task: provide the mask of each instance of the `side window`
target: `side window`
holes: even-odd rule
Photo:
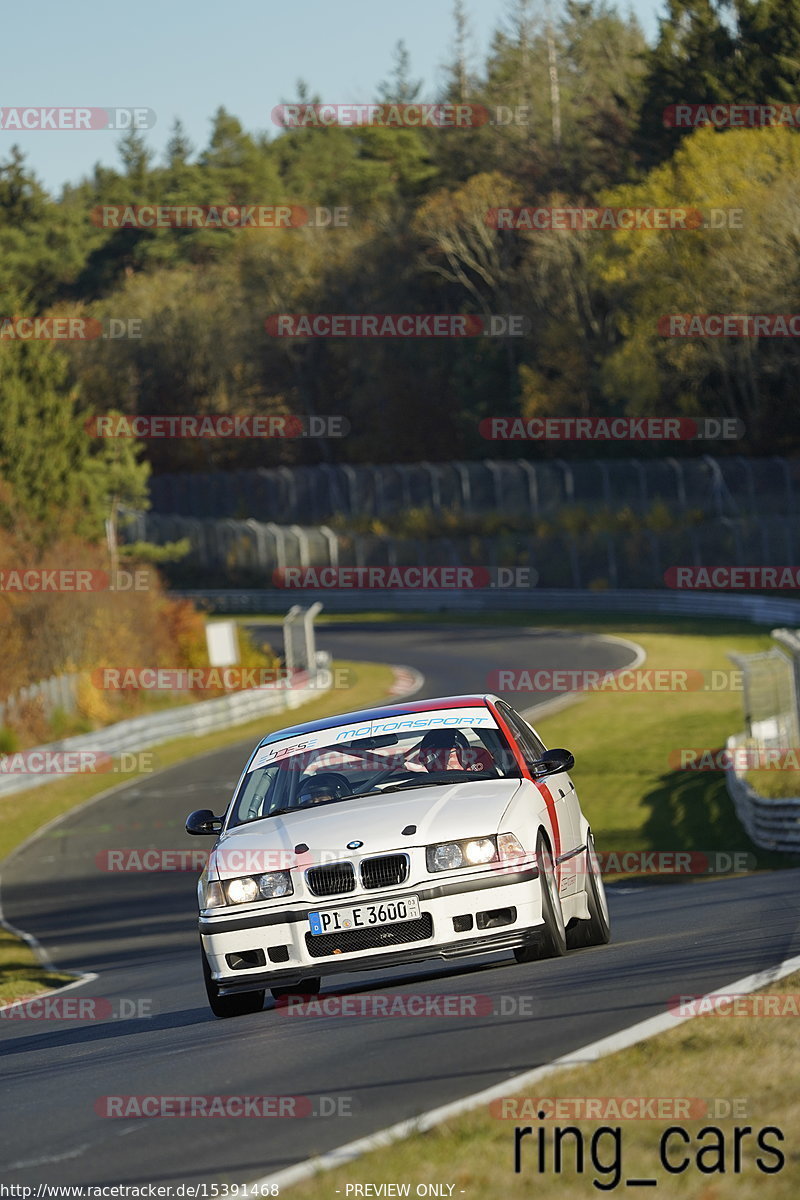
[[[530,743],[534,750],[536,758],[540,759],[547,749],[528,724],[524,722],[524,732],[527,739]]]
[[[527,765],[531,766],[540,759],[546,749],[530,728],[513,710],[504,705],[498,705],[499,710],[512,731],[521,749]]]

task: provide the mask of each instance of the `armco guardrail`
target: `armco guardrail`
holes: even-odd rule
[[[736,767],[734,753],[737,748],[753,743],[744,735],[740,734],[728,738],[727,747],[731,752],[732,763],[726,770],[727,789],[733,801],[739,820],[754,844],[764,849],[793,854],[800,854],[800,796],[775,798],[764,797],[757,793],[744,777],[744,772]]]
[[[800,625],[800,601],[757,595],[727,595],[659,590],[502,589],[485,588],[481,589],[424,590],[420,589],[284,590],[232,589],[178,591],[173,594],[207,604],[217,613],[282,613],[289,596],[301,597],[306,602],[322,600],[328,612],[359,612],[375,610],[437,612],[523,611],[535,616],[537,612],[581,611],[665,615],[730,617],[767,625],[783,622]]]
[[[282,689],[252,689],[234,693],[221,698],[178,707],[155,714],[124,720],[95,732],[68,738],[20,753],[28,757],[36,751],[43,755],[84,751],[103,753],[113,756],[124,751],[138,752],[180,736],[197,736],[242,724],[261,715],[294,709],[331,688],[330,672],[314,672],[302,686]],[[0,797],[45,784],[67,776],[53,773],[35,772],[5,773],[0,759]]]

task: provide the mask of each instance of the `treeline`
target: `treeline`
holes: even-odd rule
[[[566,0],[550,26],[530,0],[515,0],[482,65],[471,56],[468,16],[459,1],[445,87],[436,100],[526,112],[528,121],[471,128],[304,127],[253,133],[219,107],[205,148],[192,148],[177,120],[163,161],[156,161],[142,133],[122,139],[120,168],[101,167],[54,199],[44,191],[16,149],[0,166],[0,281],[6,313],[141,322],[141,337],[96,338],[34,352],[0,325],[0,402],[14,396],[13,419],[0,413],[0,467],[26,510],[30,491],[39,507],[71,505],[87,520],[86,494],[110,453],[76,432],[31,470],[41,414],[51,406],[81,416],[113,409],[125,414],[342,414],[352,430],[345,440],[151,439],[144,454],[154,470],[198,470],[321,461],[387,461],[517,455],[527,445],[482,440],[478,423],[487,416],[711,416],[739,418],[746,430],[735,451],[793,453],[800,442],[800,407],[796,404],[797,338],[665,337],[662,316],[677,313],[790,313],[798,309],[797,239],[800,226],[800,141],[791,127],[675,130],[663,115],[674,104],[730,103],[788,105],[795,99],[800,65],[800,0],[670,0],[652,48],[635,20],[604,0]],[[276,313],[391,313],[524,314],[523,338],[288,338],[268,334],[264,319]],[[255,205],[347,209],[345,226],[245,230],[104,227],[96,212],[118,205]],[[491,209],[552,205],[668,208],[729,213],[718,228],[556,231],[496,227]],[[371,100],[408,104],[424,98],[401,43],[390,73]],[[327,100],[299,84],[295,105]],[[532,455],[564,454],[564,445],[528,445]],[[597,456],[596,443],[569,451]]]

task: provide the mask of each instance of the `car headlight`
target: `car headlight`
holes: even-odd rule
[[[223,890],[222,884],[218,882],[211,882],[204,880],[203,887],[204,907],[207,909],[224,906],[226,902]]]
[[[290,871],[277,871],[254,876],[247,876],[230,879],[222,883],[205,883],[205,907],[209,908],[248,903],[290,895],[294,892]]]
[[[430,873],[444,871],[493,862],[497,857],[497,840],[495,835],[481,838],[442,843],[427,847],[426,854],[427,867]]]
[[[257,877],[259,891],[261,898],[266,899],[276,898],[288,895],[293,892],[293,887],[290,872],[286,871],[277,871],[263,874]]]
[[[503,833],[498,835],[497,841],[498,845],[499,856],[502,861],[512,861],[522,859],[526,857],[525,850],[517,838],[513,833]]]

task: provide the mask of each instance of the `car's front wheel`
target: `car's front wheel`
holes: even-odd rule
[[[568,944],[570,948],[607,944],[610,940],[610,919],[604,884],[591,832],[587,838],[587,846],[585,860],[587,902],[590,915],[588,919],[578,920],[568,931]]]
[[[219,994],[218,986],[212,977],[209,963],[205,951],[201,948],[201,953],[204,981],[209,1005],[215,1016],[222,1019],[246,1015],[260,1011],[263,1007],[265,995],[265,990],[252,991],[223,996]]]
[[[542,834],[540,834],[537,843],[537,862],[539,866],[539,885],[541,890],[542,910],[544,925],[535,944],[515,949],[514,954],[517,962],[525,963],[547,958],[563,956],[567,949],[567,936],[551,852]]]

